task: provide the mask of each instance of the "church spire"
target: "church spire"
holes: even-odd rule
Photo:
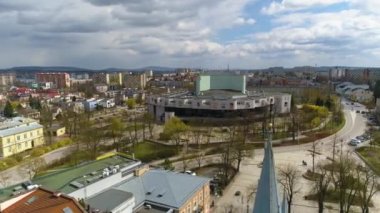
[[[271,138],[271,131],[266,131],[268,136],[267,140],[265,143],[263,164],[261,173],[257,189],[253,211],[253,213],[282,213],[281,208],[277,186],[277,182],[275,169],[275,165],[273,157],[272,143]]]

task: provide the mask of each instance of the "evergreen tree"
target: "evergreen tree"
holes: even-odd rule
[[[8,118],[10,118],[14,116],[14,111],[13,107],[10,102],[11,101],[7,101],[7,102],[4,109],[4,116]]]
[[[380,98],[380,80],[376,81],[376,83],[374,89],[374,95],[375,99]]]

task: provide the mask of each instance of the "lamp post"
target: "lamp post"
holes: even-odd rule
[[[86,190],[87,184],[86,175],[83,176],[84,180],[84,200],[88,199],[87,198],[87,188]]]

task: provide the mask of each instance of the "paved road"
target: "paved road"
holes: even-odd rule
[[[214,210],[216,212],[223,212],[233,206],[233,212],[246,212],[247,208],[247,189],[257,184],[261,170],[256,166],[263,160],[263,149],[255,150],[255,157],[242,161],[241,170],[235,177],[233,181],[224,191],[224,195],[220,198],[216,198],[216,206]],[[366,119],[360,113],[356,113],[357,110],[366,110],[364,106],[347,104],[343,100],[344,108],[344,113],[346,120],[346,124],[337,134],[338,141],[343,140],[342,147],[344,151],[351,151],[355,149],[346,143],[353,138],[364,133],[366,126]],[[297,166],[301,172],[305,172],[311,165],[311,158],[309,152],[306,150],[311,150],[312,144],[304,144],[300,145],[297,145],[281,147],[274,147],[276,167],[287,164],[292,164]],[[293,211],[297,213],[310,212],[317,212],[316,202],[306,201],[301,197],[310,192],[310,182],[304,179],[300,179],[301,192],[295,197]],[[317,149],[323,154],[317,157],[316,161],[325,160],[327,155],[331,157],[334,136],[331,136],[317,141],[318,147]],[[380,204],[376,202],[374,211],[380,211]],[[250,211],[252,209],[253,197],[248,203]],[[351,153],[353,157],[356,157],[358,162],[362,162],[360,158],[357,157],[355,153]],[[239,196],[234,195],[236,191],[241,191],[243,195]],[[302,160],[304,160],[309,164],[306,167],[301,164]],[[339,208],[334,204],[326,204],[336,209]],[[327,210],[326,208],[325,212],[336,212],[336,210]],[[379,200],[377,194],[374,200]]]
[[[29,180],[30,176],[29,172],[28,163],[26,162],[22,164],[8,169],[4,171],[0,172],[1,177],[7,179],[7,185],[12,185],[23,182],[27,180]],[[53,161],[64,157],[69,153],[71,153],[74,149],[73,145],[68,147],[64,147],[45,154],[40,157],[41,158],[42,158],[48,163]]]

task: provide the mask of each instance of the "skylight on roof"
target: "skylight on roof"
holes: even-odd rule
[[[25,204],[29,205],[32,204],[36,199],[37,201],[38,196],[33,196],[27,200]]]
[[[66,207],[63,209],[63,213],[73,213],[72,209],[70,207]]]

